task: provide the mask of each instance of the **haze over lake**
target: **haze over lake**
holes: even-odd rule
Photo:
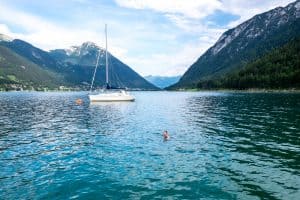
[[[110,198],[121,199],[147,198],[200,199],[297,199],[300,195],[300,141],[300,93],[242,93],[220,92],[133,92],[136,102],[90,104],[85,92],[51,93],[33,92],[9,92],[0,94],[0,199],[97,199]],[[168,130],[172,138],[168,141],[163,141],[162,134],[163,130]],[[76,105],[74,101],[79,98],[83,99],[83,105]]]

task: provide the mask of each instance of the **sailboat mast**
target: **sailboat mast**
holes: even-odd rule
[[[106,43],[106,85],[107,87],[109,83],[108,76],[108,60],[107,45],[107,24],[105,24],[105,29]]]

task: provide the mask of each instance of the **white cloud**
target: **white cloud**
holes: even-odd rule
[[[160,12],[172,14],[180,14],[186,17],[198,19],[202,18],[208,15],[213,13],[216,9],[220,9],[221,7],[221,2],[217,0],[115,0],[118,5],[129,8],[138,9],[149,9]]]
[[[5,34],[3,35],[11,36],[12,34],[7,25],[5,24],[0,24],[0,33]]]
[[[199,37],[198,40],[192,43],[184,44],[178,47],[176,52],[167,52],[155,54],[129,58],[128,57],[127,62],[132,64],[130,66],[134,68],[138,67],[141,72],[142,76],[151,75],[158,75],[169,76],[182,75],[188,68],[194,62],[199,58],[199,55],[203,54],[213,43],[219,36],[222,32],[216,33],[219,31],[216,31],[215,35],[210,37],[206,36]]]
[[[96,33],[79,29],[71,30],[53,23],[40,17],[33,15],[20,11],[12,9],[9,7],[2,4],[0,7],[0,16],[1,20],[12,26],[17,27],[22,30],[17,32],[11,31],[7,25],[6,30],[2,30],[8,34],[13,37],[25,40],[46,50],[54,48],[60,48],[69,46],[74,45],[74,41],[82,42],[86,41],[80,36],[84,35],[90,40],[97,40]]]
[[[208,23],[210,22],[198,21],[212,14],[217,10],[221,10],[228,13],[240,16],[239,20],[230,23],[227,27],[231,28],[241,23],[257,14],[264,12],[279,6],[285,6],[289,3],[293,2],[295,0],[273,0],[269,1],[255,0],[247,1],[249,0],[222,0],[224,1],[216,0],[150,0],[115,0],[118,5],[123,7],[135,9],[148,9],[163,13],[174,23],[180,28],[184,30],[191,31],[195,32],[194,28],[195,29],[202,24]],[[196,26],[190,26],[192,25],[198,25]]]
[[[190,33],[197,33],[203,28],[203,24],[201,24],[201,21],[192,20],[183,16],[174,14],[166,14],[165,16],[171,21],[178,27],[183,30]]]
[[[220,34],[218,33],[223,32],[227,29],[225,27],[223,28],[216,28],[212,26],[208,26],[211,24],[209,22],[205,22],[200,20],[192,20],[188,18],[181,16],[173,14],[167,14],[166,17],[172,21],[176,26],[187,33],[191,35],[202,36],[204,35],[208,37],[211,37],[211,34],[214,34],[213,37],[215,37],[215,34],[215,33]]]
[[[104,45],[104,40],[103,33],[103,29],[98,30],[93,27],[89,29],[85,27],[81,27],[76,24],[76,27],[59,25],[41,17],[10,8],[9,6],[5,6],[4,4],[0,4],[0,19],[8,24],[15,26],[24,31],[13,32],[6,24],[0,24],[0,32],[11,37],[24,40],[36,46],[45,50],[49,50],[59,48],[67,48],[74,45],[79,45],[84,42],[88,41],[92,41],[103,47]],[[126,54],[127,50],[119,46],[115,45],[110,47],[110,51],[117,57],[122,57]],[[82,2],[84,0],[79,0]],[[89,22],[93,25],[95,24]]]

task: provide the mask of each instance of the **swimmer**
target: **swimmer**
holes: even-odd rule
[[[170,138],[170,137],[167,130],[166,129],[163,133],[163,136],[164,140],[169,140]]]
[[[83,102],[83,100],[81,99],[76,99],[76,101],[75,101],[77,105],[81,105]]]

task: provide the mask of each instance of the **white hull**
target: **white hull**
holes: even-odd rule
[[[133,96],[132,96],[128,93],[124,91],[119,91],[121,92],[114,92],[102,93],[93,95],[89,95],[90,102],[114,102],[129,101],[133,101],[135,100]]]

